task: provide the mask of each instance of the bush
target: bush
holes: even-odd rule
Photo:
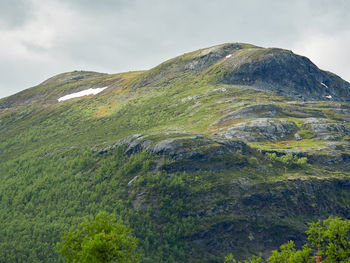
[[[258,159],[255,157],[253,156],[249,158],[248,161],[249,164],[254,167],[257,167],[258,163]]]
[[[286,167],[291,168],[302,168],[306,166],[307,166],[307,157],[302,157],[300,158],[296,155],[294,155],[291,153],[286,154],[279,157],[275,154],[277,153],[265,153],[266,159],[267,159],[274,163],[279,163]]]

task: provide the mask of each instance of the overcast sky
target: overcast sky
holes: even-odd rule
[[[244,42],[266,47],[278,47],[290,49],[294,52],[308,57],[321,68],[333,72],[350,81],[350,0],[184,0],[0,0],[0,97],[7,96],[35,85],[56,74],[76,70],[89,70],[110,73],[114,73],[151,68],[169,58],[201,48],[228,42]]]

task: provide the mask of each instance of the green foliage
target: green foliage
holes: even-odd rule
[[[66,262],[87,263],[93,262],[100,263],[114,262],[119,263],[134,263],[139,261],[140,256],[136,254],[137,239],[131,236],[131,230],[120,222],[116,222],[114,217],[112,215],[105,212],[99,212],[95,219],[86,220],[76,228],[73,227],[62,235],[61,241],[57,245],[60,255]]]
[[[272,255],[266,260],[270,263],[303,263],[314,262],[310,259],[310,255],[311,249],[306,245],[301,249],[303,250],[297,250],[296,251],[295,246],[293,241],[290,241],[286,244],[284,244],[280,246],[280,251],[276,250],[272,251]]]
[[[308,235],[308,239],[314,247],[319,245],[322,249],[322,254],[325,259],[324,262],[349,262],[350,256],[350,220],[342,220],[337,217],[329,217],[327,220],[314,222],[309,224],[309,228],[306,232]]]
[[[280,251],[274,250],[266,262],[271,263],[309,263],[316,262],[312,252],[316,252],[319,245],[321,248],[321,255],[323,259],[322,262],[329,263],[334,263],[339,262],[344,263],[348,263],[350,258],[350,220],[343,220],[337,217],[329,217],[327,220],[314,222],[310,223],[306,233],[313,249],[307,244],[304,245],[301,250],[297,250],[293,241],[289,241],[289,242],[280,246]],[[236,261],[231,253],[230,255],[226,257],[225,263],[265,262],[261,257],[257,258],[254,256],[247,260],[243,261]]]
[[[259,164],[258,160],[255,156],[251,156],[248,160],[248,162],[251,166],[256,167],[257,167],[258,163]]]
[[[265,155],[267,159],[273,162],[273,163],[277,163],[281,164],[286,167],[291,168],[303,168],[307,166],[307,157],[302,157],[300,158],[296,155],[291,154],[293,153],[289,153],[278,157],[276,154],[277,153],[266,153]]]
[[[263,263],[264,261],[262,257],[260,256],[256,256],[254,255],[250,258],[246,260],[242,261],[238,261],[233,257],[232,252],[229,256],[225,257],[225,259],[224,263]]]

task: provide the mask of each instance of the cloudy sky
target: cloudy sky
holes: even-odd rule
[[[227,42],[244,42],[266,47],[279,47],[293,50],[297,54],[305,55],[321,68],[331,71],[350,81],[350,4],[349,0],[225,0],[60,0],[0,0],[0,97],[4,97],[38,84],[51,76],[64,72],[76,70],[90,70],[109,73],[114,73],[151,68],[169,58],[197,49]]]

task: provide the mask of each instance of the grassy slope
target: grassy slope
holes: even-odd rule
[[[310,180],[332,180],[329,178],[349,178],[349,173],[334,165],[331,171],[320,165],[291,168],[286,167],[281,163],[268,161],[263,154],[255,153],[256,161],[240,154],[225,157],[229,163],[244,159],[249,165],[219,172],[203,171],[189,173],[177,172],[153,172],[157,163],[168,161],[145,152],[126,156],[122,147],[101,156],[90,150],[94,147],[102,148],[135,133],[147,134],[160,131],[186,131],[212,134],[215,128],[209,125],[230,110],[238,109],[242,104],[273,103],[284,105],[295,102],[245,87],[220,85],[215,83],[216,72],[209,71],[197,76],[183,75],[158,85],[134,89],[136,83],[144,80],[148,74],[156,74],[151,71],[99,76],[87,79],[58,81],[63,75],[27,92],[24,97],[39,93],[47,94],[32,104],[0,110],[0,161],[0,179],[1,223],[0,262],[57,262],[55,243],[63,230],[81,221],[82,217],[102,209],[115,212],[131,224],[140,240],[140,248],[145,255],[145,262],[182,262],[188,260],[203,262],[205,256],[209,262],[214,262],[233,247],[218,248],[214,245],[208,245],[216,249],[207,252],[208,244],[191,242],[200,233],[222,222],[233,222],[242,228],[246,223],[238,223],[245,216],[231,214],[225,209],[216,214],[209,209],[270,189],[276,191],[291,179]],[[310,151],[321,142],[312,136],[299,142],[293,139],[276,143],[251,143],[251,146],[270,150],[300,147]],[[112,88],[98,95],[75,99],[60,103],[54,102],[60,95],[86,87],[100,87],[108,84]],[[302,218],[302,214],[295,214],[293,221],[273,215],[271,220],[261,223],[264,228],[270,221],[299,231],[310,218]],[[238,193],[232,193],[232,186],[240,177],[250,182],[247,189],[239,188]],[[345,209],[349,196],[341,191],[333,194],[336,202]],[[256,243],[247,240],[247,245],[236,252],[243,254],[250,250],[259,251]],[[127,183],[138,174],[139,178],[133,187],[128,187]],[[320,107],[327,114],[328,108]],[[257,230],[251,227],[252,235]],[[178,59],[168,63],[178,63]],[[244,240],[244,234],[239,237]]]

